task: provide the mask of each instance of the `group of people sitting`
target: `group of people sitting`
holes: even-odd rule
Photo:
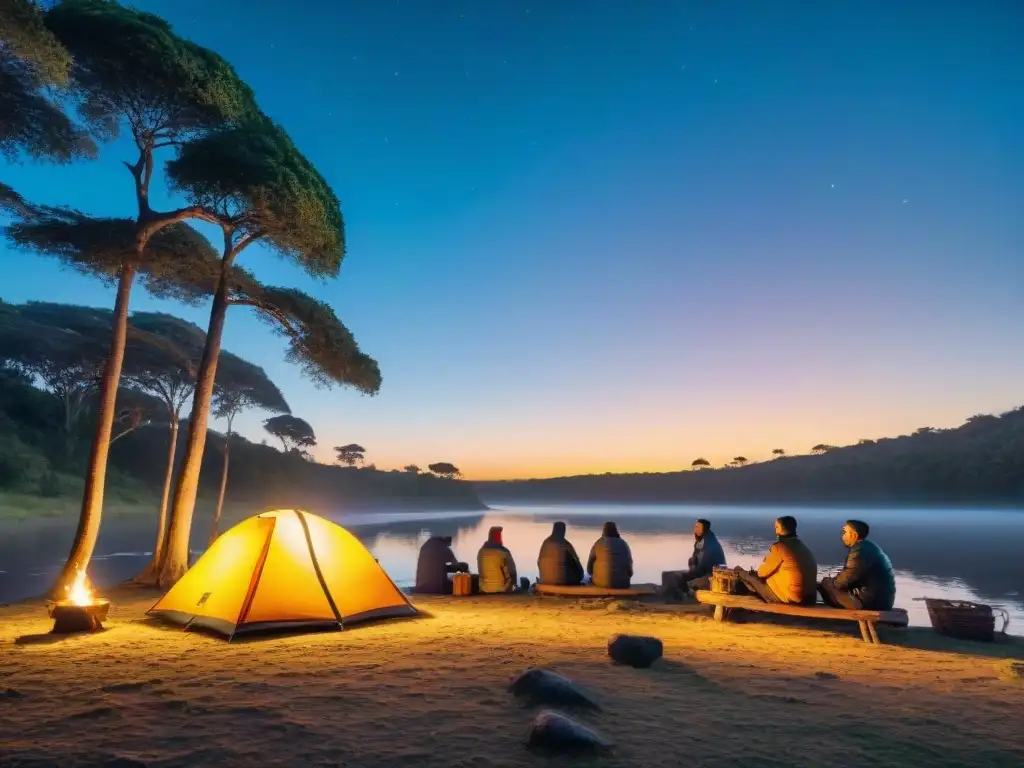
[[[542,543],[538,557],[539,583],[551,585],[580,585],[589,577],[590,583],[603,588],[624,588],[629,586],[633,573],[633,561],[629,546],[621,537],[614,522],[605,523],[601,536],[592,546],[585,570],[575,549],[566,537],[566,523],[555,522],[550,536]],[[480,594],[496,594],[523,591],[529,589],[529,581],[518,577],[515,561],[512,554],[502,541],[502,526],[490,527],[487,540],[478,552],[477,561]],[[451,549],[452,537],[432,536],[422,546],[418,558],[415,591],[422,594],[449,594],[453,591],[450,576],[455,573],[469,573],[468,564],[457,561]]]
[[[868,538],[870,529],[867,523],[857,520],[846,520],[842,530],[842,540],[848,551],[844,566],[836,576],[817,579],[817,561],[809,547],[797,536],[797,520],[790,516],[784,516],[774,520],[776,540],[758,568],[749,571],[737,566],[734,570],[739,581],[748,592],[769,603],[810,605],[815,603],[819,593],[826,605],[845,609],[890,610],[894,605],[896,589],[894,572],[890,559],[876,543]],[[690,592],[709,588],[713,569],[726,566],[724,550],[712,530],[710,521],[701,518],[694,526],[695,546],[686,571],[666,575],[666,583],[662,586],[669,592]]]
[[[819,593],[827,605],[845,609],[891,610],[895,600],[895,577],[890,559],[869,536],[869,524],[858,520],[847,520],[842,529],[842,542],[849,549],[843,569],[835,576],[817,579],[817,562],[810,548],[797,536],[796,518],[785,516],[775,519],[775,540],[759,567],[748,571],[738,566],[733,570],[746,591],[769,603],[814,604]],[[585,569],[567,535],[565,522],[555,522],[551,534],[541,545],[537,563],[540,584],[570,586],[582,584],[589,578],[590,583],[601,588],[628,588],[633,574],[633,561],[629,545],[622,539],[614,522],[605,523],[601,535],[591,548]],[[708,520],[702,518],[694,523],[694,548],[686,571],[666,573],[663,590],[670,595],[710,588],[712,570],[726,566],[726,555]],[[477,556],[480,594],[510,593],[529,589],[529,580],[519,579],[513,554],[502,542],[502,526],[493,526]],[[433,536],[426,541],[419,552],[415,591],[424,594],[451,594],[451,574],[469,572],[468,564],[457,561],[451,549],[452,537]]]

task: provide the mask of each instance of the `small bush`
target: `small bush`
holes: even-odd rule
[[[61,494],[61,482],[56,472],[49,470],[39,479],[38,486],[38,494],[44,498],[58,498]]]

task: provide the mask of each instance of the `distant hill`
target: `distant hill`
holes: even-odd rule
[[[253,443],[238,435],[232,435],[227,501],[251,503],[254,508],[297,506],[320,512],[338,512],[350,508],[393,507],[471,510],[486,509],[469,483],[444,479],[433,475],[348,468],[310,462],[296,453],[286,454],[271,446]],[[92,418],[87,414],[67,430],[67,415],[60,399],[36,387],[27,378],[9,370],[0,370],[0,490],[51,498],[82,493],[80,481],[93,428]],[[138,427],[112,443],[107,477],[108,497],[124,503],[151,504],[162,488],[167,458],[168,424],[155,423]],[[210,430],[200,478],[200,492],[213,498],[219,483],[224,435]],[[178,439],[177,462],[181,460],[186,440]],[[182,435],[187,429],[187,422],[181,424]]]
[[[844,447],[821,446],[821,454],[784,457],[744,466],[666,473],[607,474],[520,481],[478,482],[473,485],[486,503],[630,502],[639,503],[770,503],[785,504],[824,503],[958,505],[1007,505],[1024,507],[1024,406],[998,416],[977,415],[958,428],[945,430],[922,429],[911,435],[882,439]]]

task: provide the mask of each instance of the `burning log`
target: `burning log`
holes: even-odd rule
[[[86,575],[84,571],[79,571],[66,599],[57,601],[47,601],[48,615],[55,620],[51,633],[62,634],[81,632],[94,632],[102,629],[102,621],[106,619],[110,605],[109,600],[94,597],[86,584]]]

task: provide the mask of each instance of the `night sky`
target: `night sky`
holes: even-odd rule
[[[136,1],[167,18],[180,33],[223,54],[334,187],[342,202],[350,248],[338,281],[319,285],[264,251],[249,249],[241,261],[269,283],[295,285],[329,301],[383,370],[380,396],[317,390],[281,359],[284,345],[242,307],[229,314],[224,346],[264,366],[319,436],[318,458],[330,462],[334,445],[359,442],[380,469],[451,460],[471,479],[681,468],[700,455],[718,464],[740,454],[759,461],[777,447],[801,454],[820,441],[835,444],[958,424],[973,413],[1006,411],[1024,401],[1024,2],[722,2],[563,0],[369,0],[338,2]],[[3,167],[3,178],[30,198],[109,215],[134,215],[130,178],[119,162],[131,149],[119,142],[91,165]],[[112,306],[112,291],[36,256],[1,249],[4,300],[41,299]],[[172,311],[205,326],[208,313],[153,300],[138,289],[132,309]],[[262,413],[241,418],[241,432],[260,441]],[[171,204],[158,179],[156,203]]]

